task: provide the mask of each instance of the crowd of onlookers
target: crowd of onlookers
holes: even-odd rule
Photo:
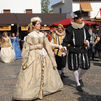
[[[101,58],[101,30],[100,25],[95,25],[93,26],[89,26],[89,32],[91,36],[90,39],[89,44],[88,53],[90,60],[95,60],[96,57]],[[9,33],[6,32],[8,37],[9,37],[13,46],[14,47],[16,46],[14,46],[15,44],[14,45],[13,41],[15,37],[19,39],[15,42],[18,42],[20,44],[18,44],[20,49],[22,50],[24,39],[24,38],[28,33],[25,35],[24,33],[24,36],[22,32],[19,36],[19,34],[11,33],[13,34]],[[50,43],[52,40],[53,34],[56,32],[57,28],[55,27],[51,27],[53,28],[49,28],[51,29],[47,31],[48,30],[42,30],[42,31],[48,39]],[[1,49],[1,44],[2,40],[1,42],[3,34],[3,32],[0,36],[0,51]],[[16,52],[16,49],[14,48],[15,49]]]
[[[100,26],[96,25],[98,26],[92,27],[89,29],[90,36],[91,34],[90,41],[90,46],[89,44],[88,52],[90,60],[93,60],[97,57],[101,58],[101,31]]]

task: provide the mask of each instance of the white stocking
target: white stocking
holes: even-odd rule
[[[74,70],[74,76],[78,87],[79,86],[80,86],[79,78],[79,74],[77,69],[75,72]]]

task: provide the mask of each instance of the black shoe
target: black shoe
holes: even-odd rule
[[[81,87],[84,87],[84,83],[83,83],[82,79],[79,80]]]
[[[63,82],[63,80],[64,79],[61,73],[60,77]]]
[[[83,90],[81,86],[77,86],[76,88],[79,92],[83,92]]]
[[[65,73],[63,73],[61,74],[63,78],[67,78],[69,77],[63,74]]]

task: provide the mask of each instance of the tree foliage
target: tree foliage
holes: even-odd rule
[[[50,1],[48,0],[41,0],[41,12],[44,13],[49,13],[49,7]]]

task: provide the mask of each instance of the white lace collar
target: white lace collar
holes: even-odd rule
[[[71,24],[73,28],[78,29],[79,27],[79,29],[83,28],[85,24],[84,25],[84,21],[82,24],[76,23],[73,21],[72,20]]]

